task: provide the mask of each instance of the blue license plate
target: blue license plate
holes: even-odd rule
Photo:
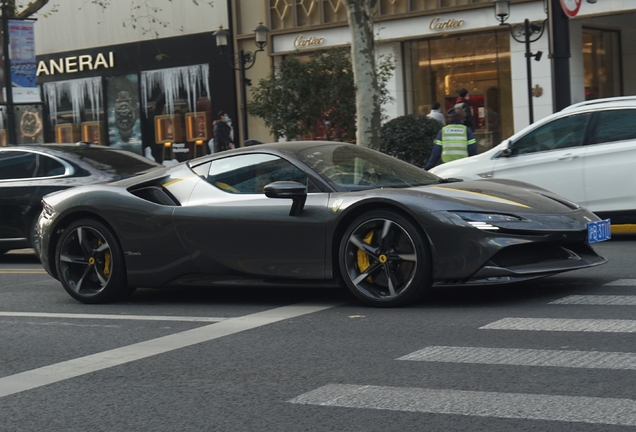
[[[599,242],[607,240],[611,238],[611,229],[610,218],[605,220],[597,221],[588,223],[588,242],[591,243]]]

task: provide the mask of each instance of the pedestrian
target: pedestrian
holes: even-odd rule
[[[471,106],[469,100],[469,93],[467,89],[463,88],[459,90],[459,96],[456,100],[456,105],[460,104],[462,108],[464,113],[464,117],[463,124],[470,128],[471,131],[474,131],[475,129],[474,119]]]
[[[424,169],[428,170],[437,165],[440,160],[444,163],[463,158],[475,155],[477,147],[476,141],[470,128],[463,124],[463,113],[461,108],[457,107],[448,110],[449,124],[445,126],[438,132],[431,155]]]
[[[440,111],[441,106],[439,102],[433,102],[432,107],[430,112],[426,117],[436,120],[442,124],[443,127],[446,123],[444,116]]]
[[[218,114],[219,119],[215,121],[213,130],[214,142],[214,152],[216,153],[230,149],[234,148],[234,143],[232,137],[232,130],[228,123],[230,123],[230,118],[226,111],[220,111]]]

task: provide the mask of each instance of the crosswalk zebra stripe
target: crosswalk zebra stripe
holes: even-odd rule
[[[396,359],[400,360],[434,362],[484,364],[512,365],[529,366],[606,369],[629,370],[636,370],[636,353],[574,351],[562,350],[549,350],[502,348],[466,347],[438,346],[431,346]]]
[[[584,332],[630,333],[636,333],[636,321],[632,320],[592,319],[565,319],[543,318],[505,318],[479,328],[481,329],[504,330],[545,331]]]
[[[604,284],[604,286],[636,286],[636,279],[620,279],[615,281]]]
[[[636,296],[612,295],[573,295],[548,303],[551,304],[586,305],[613,305],[636,306]]]
[[[573,422],[616,425],[636,426],[636,401],[627,399],[564,396],[558,395],[506,393],[454,390],[338,384],[330,384],[291,399],[290,403],[336,407],[376,409],[398,411],[503,418]]]

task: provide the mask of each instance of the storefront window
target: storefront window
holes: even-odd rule
[[[621,73],[620,50],[619,42],[620,34],[618,31],[613,31],[593,29],[583,29],[583,38],[584,75],[585,87],[585,96],[586,100],[618,96],[622,95],[621,81]]]
[[[295,27],[294,16],[294,0],[269,0],[270,12],[270,22],[272,26],[272,29],[286,29]]]
[[[381,0],[380,5],[381,15],[390,15],[408,13],[408,0]]]
[[[147,121],[143,123],[144,127],[143,134],[145,143],[155,160],[162,161],[167,159],[186,160],[208,153],[208,143],[212,136],[212,119],[209,83],[209,65],[205,64],[178,68],[173,68],[141,72],[141,86],[143,106],[142,111]]]
[[[486,151],[513,133],[512,100],[509,36],[504,32],[497,33],[493,32],[475,35],[465,35],[420,41],[411,43],[412,84],[412,113],[426,115],[430,110],[433,102],[440,102],[444,112],[454,106],[460,89],[468,89],[475,122],[475,135],[478,146],[478,152]]]
[[[299,0],[296,7],[297,9],[298,25],[301,26],[317,25],[321,24],[321,17],[320,4],[319,0]]]
[[[101,77],[44,83],[43,87],[45,100],[49,109],[48,130],[54,131],[54,142],[60,142],[73,143],[81,140],[98,145],[107,145],[105,120]]]
[[[324,14],[324,23],[347,22],[347,15],[345,1],[343,0],[323,0]]]

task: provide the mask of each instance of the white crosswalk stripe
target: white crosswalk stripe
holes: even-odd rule
[[[615,425],[636,426],[636,400],[622,399],[507,393],[396,387],[337,384],[331,384],[309,392],[290,400],[290,403],[338,407],[376,409],[397,411],[489,417],[590,423]]]
[[[636,306],[636,295],[631,296],[619,295],[573,295],[548,303],[551,304],[586,305],[609,305],[632,306]]]
[[[397,360],[436,362],[483,364],[512,365],[552,367],[584,368],[630,370],[636,370],[636,353],[559,350],[518,349],[504,348],[461,347],[443,346],[431,346],[399,358]]]
[[[570,319],[548,318],[505,318],[479,328],[481,329],[500,330],[546,331],[581,332],[596,332],[619,333],[636,333],[636,320],[594,319]]]

